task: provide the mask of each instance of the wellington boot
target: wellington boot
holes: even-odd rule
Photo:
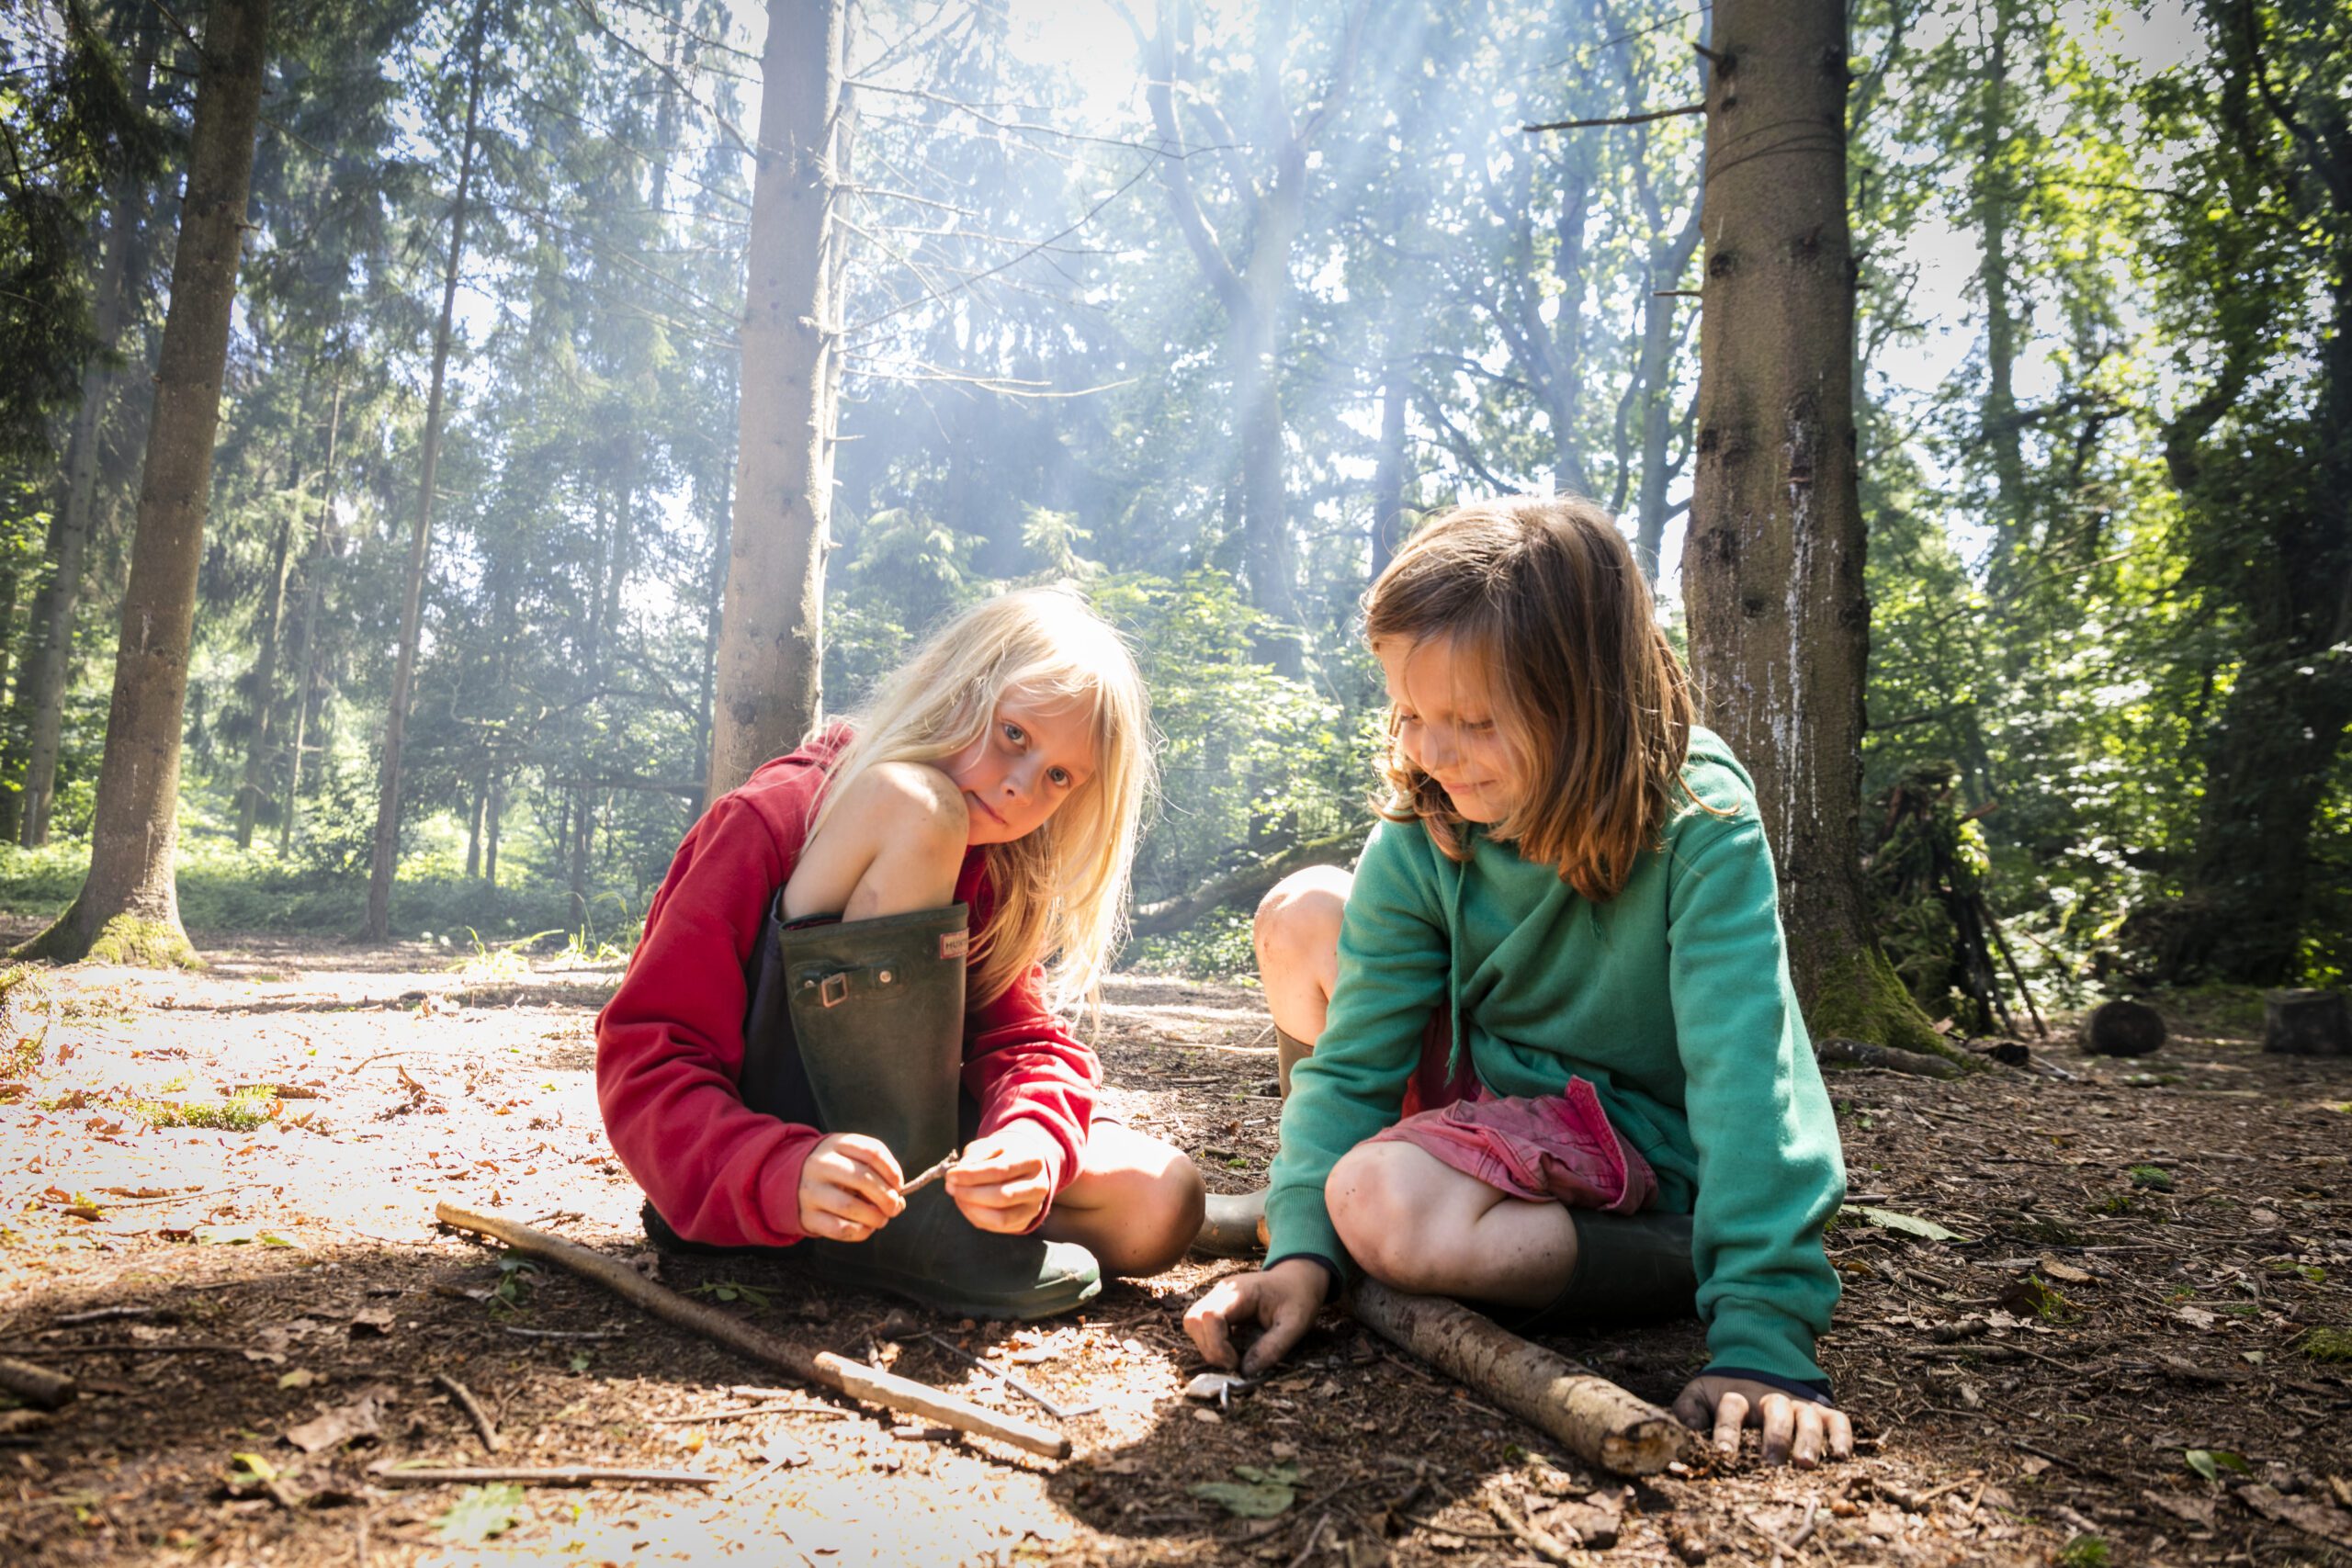
[[[784,927],[775,934],[791,1029],[820,1127],[828,1133],[859,1132],[886,1143],[910,1179],[957,1147],[967,931],[966,907],[960,906],[866,920]],[[944,1313],[989,1318],[1035,1318],[1074,1309],[1100,1292],[1100,1270],[1091,1252],[1080,1246],[982,1232],[965,1220],[940,1182],[911,1195],[906,1210],[863,1243],[812,1240],[810,1262],[829,1282],[888,1291]]]
[[[1261,1188],[1241,1194],[1209,1194],[1203,1222],[1189,1250],[1197,1255],[1216,1258],[1245,1258],[1263,1253],[1269,1245],[1265,1208],[1268,1190]],[[1311,1053],[1311,1046],[1277,1029],[1278,1091],[1286,1102],[1295,1064]]]
[[[1203,1222],[1191,1247],[1193,1253],[1214,1258],[1244,1258],[1262,1253],[1269,1243],[1265,1210],[1267,1189],[1261,1188],[1242,1194],[1211,1194],[1207,1197]]]

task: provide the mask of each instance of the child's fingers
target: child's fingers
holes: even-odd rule
[[[1778,1393],[1764,1396],[1759,1405],[1762,1430],[1761,1457],[1767,1464],[1781,1462],[1791,1457],[1791,1447],[1797,1425],[1797,1402]]]
[[[1831,1454],[1833,1458],[1843,1460],[1852,1456],[1854,1437],[1850,1418],[1841,1410],[1831,1408],[1826,1412]]]
[[[877,1182],[894,1191],[903,1183],[904,1176],[896,1156],[886,1144],[864,1134],[842,1134],[831,1139],[834,1153],[843,1159],[871,1172]]]
[[[1230,1335],[1228,1321],[1240,1299],[1239,1279],[1228,1279],[1218,1282],[1186,1312],[1183,1324],[1187,1334],[1210,1365],[1230,1370],[1238,1365],[1238,1357]]]
[[[886,1189],[864,1190],[842,1183],[825,1182],[819,1187],[815,1207],[820,1212],[869,1230],[878,1229],[898,1212],[888,1204],[896,1196]]]
[[[1736,1458],[1739,1449],[1740,1434],[1747,1422],[1750,1406],[1746,1396],[1736,1392],[1724,1392],[1716,1404],[1713,1434],[1713,1443],[1719,1454],[1727,1459]]]
[[[861,1210],[840,1210],[840,1204],[830,1205],[850,1216],[876,1225],[903,1211],[906,1202],[893,1180],[873,1164],[838,1155],[812,1159],[821,1182],[848,1200],[855,1200]],[[872,1210],[870,1218],[862,1210]]]

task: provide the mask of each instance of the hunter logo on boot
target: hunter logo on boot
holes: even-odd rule
[[[963,960],[967,957],[969,949],[969,933],[967,929],[952,932],[942,932],[938,939],[938,955],[941,960]]]

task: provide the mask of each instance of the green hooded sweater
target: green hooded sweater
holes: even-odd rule
[[[1589,1080],[1614,1126],[1656,1170],[1658,1210],[1691,1213],[1698,1308],[1707,1326],[1711,1368],[1826,1385],[1813,1351],[1840,1292],[1820,1241],[1846,1184],[1835,1119],[1790,982],[1771,862],[1748,776],[1717,736],[1694,728],[1683,781],[1710,811],[1681,795],[1659,852],[1645,852],[1621,893],[1604,904],[1584,899],[1556,871],[1470,829],[1470,860],[1450,861],[1419,823],[1382,822],[1366,842],[1345,908],[1336,989],[1315,1051],[1295,1068],[1267,1202],[1271,1261],[1306,1254],[1343,1271],[1350,1261],[1325,1207],[1325,1179],[1341,1155],[1396,1120],[1432,1010],[1449,1010],[1454,1043],[1495,1096],[1558,1095],[1571,1074]]]

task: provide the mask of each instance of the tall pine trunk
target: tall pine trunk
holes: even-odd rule
[[[1695,486],[1683,568],[1692,659],[1706,717],[1751,770],[1779,873],[1781,914],[1796,989],[1815,1033],[1932,1050],[1937,1039],[1877,947],[1867,920],[1859,868],[1858,822],[1869,618],[1857,475],[1851,363],[1855,276],[1846,208],[1847,36],[1844,8],[1807,0],[1720,0],[1713,14],[1718,64],[1709,98],[1707,217]]]
[[[840,242],[830,213],[843,147],[839,131],[845,25],[842,0],[770,0],[740,375],[739,450],[719,638],[714,662],[714,712],[706,804],[741,784],[759,764],[793,749],[820,716],[824,548],[830,509],[831,448],[836,430],[836,334],[839,329],[832,249]]]
[[[334,502],[344,388],[338,373],[331,410],[325,462],[322,476],[320,513],[304,566],[304,604],[301,625],[301,665],[294,694],[293,732],[289,748],[286,795],[279,822],[279,852],[281,859],[290,852],[299,803],[309,715],[313,698],[318,663],[317,637],[323,595],[325,566],[331,558],[334,531]]]
[[[482,78],[481,62],[484,8],[479,5],[473,19],[468,103],[444,283],[444,295],[436,331],[422,459],[419,509],[410,543],[401,640],[388,710],[379,773],[379,811],[373,843],[366,931],[369,941],[382,942],[389,938],[390,899],[398,856],[401,753],[421,629],[423,591],[427,564],[444,408],[445,383],[456,292],[464,254],[464,233],[474,164]]]
[[[47,843],[62,734],[65,692],[70,678],[73,632],[94,515],[104,417],[120,376],[112,359],[130,312],[130,281],[138,231],[146,215],[147,193],[142,184],[125,172],[112,183],[108,223],[95,288],[96,350],[83,371],[81,393],[67,443],[65,501],[53,518],[46,544],[46,570],[33,601],[1,776],[21,782],[18,791],[0,791],[0,837],[31,849]],[[149,98],[160,33],[155,17],[142,8],[136,35],[131,79],[133,101],[143,110]]]
[[[273,766],[278,654],[293,559],[294,529],[307,509],[307,478],[301,473],[299,439],[294,455],[294,502],[281,520],[273,540],[264,610],[259,619],[258,644],[253,671],[253,719],[237,801],[235,841],[240,851],[250,848],[262,803],[267,798],[266,778]],[[307,383],[301,406],[307,407]]]
[[[181,745],[189,649],[224,370],[254,157],[269,0],[217,0],[208,14],[194,107],[187,176],[125,594],[106,742],[97,785],[90,870],[75,901],[22,955],[70,962],[86,957],[146,964],[198,963],[180,922],[174,875]]]

